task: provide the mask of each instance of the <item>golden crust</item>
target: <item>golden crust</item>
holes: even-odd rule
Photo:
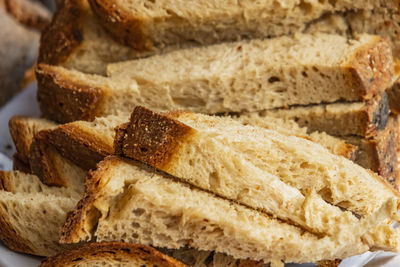
[[[100,243],[91,243],[85,244],[71,250],[64,251],[52,257],[47,258],[41,263],[40,267],[45,267],[70,266],[88,261],[97,259],[107,261],[107,260],[119,262],[122,258],[124,262],[132,262],[132,266],[139,260],[143,265],[147,264],[152,266],[167,267],[182,267],[187,266],[173,258],[168,256],[149,246],[119,242],[102,242]]]
[[[103,27],[108,30],[109,33],[113,35],[113,37],[121,43],[132,47],[138,51],[145,51],[153,49],[153,45],[146,37],[142,28],[142,20],[140,17],[136,17],[120,8],[118,6],[115,1],[101,0],[88,0],[91,6],[93,11],[96,15]]]
[[[102,88],[90,86],[86,84],[71,81],[68,77],[66,77],[59,71],[54,70],[51,66],[44,64],[39,64],[36,71],[36,75],[38,83],[38,99],[41,111],[46,118],[62,123],[64,123],[76,120],[93,120],[98,113],[105,95],[104,91]]]
[[[350,80],[351,86],[354,90],[358,90],[361,97],[361,99],[370,99],[375,95],[380,94],[390,87],[394,73],[394,65],[390,41],[386,39],[376,36],[374,41],[367,44],[357,49],[349,59],[342,66],[348,68],[348,74],[352,77]]]
[[[26,164],[29,164],[29,160],[28,158],[30,149],[31,141],[32,141],[30,137],[33,133],[30,133],[28,128],[26,124],[26,117],[16,115],[12,117],[9,121],[9,131],[15,145],[19,160]]]

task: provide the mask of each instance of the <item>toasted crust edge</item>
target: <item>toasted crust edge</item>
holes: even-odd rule
[[[24,122],[25,121],[25,117],[17,115],[14,116],[10,118],[8,125],[9,127],[9,131],[16,149],[19,158],[23,163],[28,164],[29,162],[29,157],[28,159],[30,148],[31,143],[27,140],[27,136],[30,135]]]
[[[353,78],[350,79],[351,87],[358,91],[359,99],[371,99],[373,96],[381,93],[389,87],[390,87],[394,73],[394,65],[390,41],[379,36],[375,36],[373,41],[358,48],[343,65],[348,70],[348,74]]]
[[[132,113],[130,118],[130,122],[122,125],[116,128],[116,133],[114,145],[115,154],[135,159],[155,167],[161,169],[167,165],[175,151],[179,148],[181,141],[189,137],[195,133],[195,130],[184,124],[167,116],[154,112],[142,106],[137,106]]]
[[[83,82],[76,82],[72,81],[63,73],[55,67],[44,64],[39,64],[36,70],[36,75],[38,83],[38,92],[37,96],[42,114],[47,118],[62,123],[70,122],[76,120],[86,120],[90,121],[94,119],[101,107],[105,94],[103,89],[101,88],[88,85]]]
[[[149,264],[153,264],[162,267],[185,267],[186,265],[173,258],[168,256],[149,246],[119,242],[103,242],[99,243],[92,243],[84,244],[74,249],[70,250],[64,251],[52,257],[47,258],[41,263],[40,267],[55,266],[68,266],[68,264],[83,262],[88,259],[103,258],[111,258],[115,259],[116,257],[123,258],[130,260],[137,258],[141,258]]]
[[[132,47],[138,51],[143,51],[152,50],[153,46],[148,37],[145,36],[142,24],[143,19],[138,16],[136,17],[131,14],[120,7],[118,5],[115,1],[101,0],[89,0],[92,10],[102,25],[115,39],[121,43]]]
[[[64,63],[75,49],[83,42],[82,25],[85,13],[85,9],[82,0],[66,0],[64,1],[58,1],[57,9],[50,24],[43,32],[40,41],[40,46],[39,50],[38,63],[45,63],[54,65],[58,65]]]

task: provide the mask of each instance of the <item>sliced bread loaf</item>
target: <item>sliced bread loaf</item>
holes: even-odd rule
[[[390,196],[395,197],[399,195],[390,185],[377,175],[351,162],[343,157],[339,157],[330,153],[320,145],[292,136],[285,136],[273,131],[256,127],[245,126],[228,118],[221,118],[187,112],[173,112],[162,115],[150,111],[142,107],[136,107],[131,116],[130,123],[122,125],[117,131],[115,146],[116,153],[137,159],[184,179],[202,186],[209,190],[217,190],[225,188],[232,181],[232,176],[242,177],[249,170],[248,165],[274,176],[275,175],[285,182],[305,192],[313,190],[322,196],[325,200],[348,209],[361,215],[368,214],[375,210]],[[247,167],[239,168],[245,161]],[[237,167],[226,168],[233,164]],[[236,156],[242,160],[234,160]],[[227,161],[226,165],[221,163]]]
[[[162,253],[151,247],[142,245],[118,242],[102,242],[98,243],[92,243],[84,244],[71,250],[67,250],[46,259],[41,263],[40,267],[48,267],[89,266],[111,266],[109,267],[117,266],[121,267],[125,266],[140,267],[148,266],[169,267],[186,267],[188,266]]]
[[[365,102],[343,103],[325,104],[305,106],[295,106],[288,109],[275,109],[263,111],[260,115],[262,116],[275,117],[295,120],[301,127],[307,127],[309,131],[322,131],[335,136],[341,136],[356,135],[364,137],[370,137],[375,135],[378,130],[382,130],[387,126],[389,118],[389,104],[387,94],[381,96],[377,96],[370,100]]]
[[[373,9],[377,4],[373,1],[364,2],[360,1],[310,2],[292,1],[269,1],[255,2],[250,0],[241,2],[233,1],[224,2],[212,1],[166,1],[156,2],[145,0],[131,0],[127,1],[117,0],[90,0],[93,11],[98,17],[103,26],[121,42],[130,45],[139,50],[152,50],[179,43],[194,43],[205,45],[227,41],[233,41],[243,38],[263,38],[269,36],[279,36],[303,30],[307,24],[327,13],[356,9]]]
[[[319,238],[296,227],[268,217],[258,212],[215,196],[209,193],[178,182],[173,178],[132,162],[123,161],[115,157],[109,157],[99,164],[97,169],[88,177],[85,195],[68,219],[61,232],[61,242],[77,242],[94,238],[99,241],[116,240],[135,242],[169,248],[178,248],[186,246],[203,250],[213,250],[226,253],[237,258],[247,258],[266,261],[306,262],[327,259],[342,258],[369,249],[357,238],[360,228],[371,227],[374,221],[384,218],[394,211],[395,202],[389,201],[378,213],[380,218],[373,216],[366,220],[362,219],[357,230],[337,244],[327,237]]]
[[[129,109],[140,104],[160,110],[185,109],[207,113],[253,111],[290,105],[330,102],[341,100],[353,101],[371,98],[390,86],[393,73],[393,62],[389,43],[377,36],[363,35],[355,40],[349,40],[340,36],[323,34],[309,35],[299,35],[247,42],[229,43],[200,48],[184,49],[165,54],[144,59],[109,65],[107,78],[42,64],[37,68],[38,97],[43,114],[48,118],[61,122],[66,122],[79,119],[92,120],[97,116],[116,114],[123,109]]]

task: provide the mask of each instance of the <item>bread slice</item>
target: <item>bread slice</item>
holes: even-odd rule
[[[313,105],[307,106],[295,106],[288,109],[275,109],[262,111],[261,116],[275,117],[295,120],[301,127],[307,127],[309,131],[323,131],[331,135],[338,136],[344,136],[355,135],[365,137],[371,137],[375,135],[378,130],[382,130],[387,126],[389,118],[389,104],[387,95],[377,96],[370,100],[365,102],[341,103]]]
[[[58,126],[59,127],[43,131],[40,134],[42,140],[44,140],[59,151],[63,156],[84,169],[88,170],[95,167],[98,162],[108,155],[114,154],[114,150],[113,146],[114,142],[115,132],[114,128],[123,123],[129,120],[129,115],[122,114],[118,116],[111,115],[106,117],[96,118],[93,122],[81,121],[77,121]],[[333,153],[347,157],[352,158],[355,152],[356,148],[338,139],[322,133],[317,133],[307,134],[306,128],[301,128],[294,122],[289,120],[285,121],[278,119],[272,118],[268,120],[258,120],[252,118],[253,123],[276,130],[286,135],[294,135],[317,142],[326,147]]]
[[[276,132],[256,127],[245,126],[228,118],[221,118],[186,112],[173,112],[162,115],[150,111],[142,107],[137,107],[133,112],[129,123],[122,125],[117,131],[115,146],[116,153],[137,159],[209,190],[221,190],[233,186],[233,181],[238,182],[245,181],[246,174],[252,169],[262,171],[264,176],[276,177],[302,191],[313,190],[322,196],[325,200],[362,215],[369,214],[378,208],[389,196],[395,197],[399,195],[390,185],[377,175],[368,171],[346,159],[332,154],[319,145],[297,137],[282,135]],[[243,191],[240,196],[244,196],[251,191]],[[228,177],[241,177],[238,181]],[[233,164],[235,168],[227,168]]]
[[[70,250],[64,251],[52,257],[46,259],[41,263],[40,267],[52,267],[83,266],[125,266],[140,267],[147,266],[170,267],[185,267],[186,265],[162,253],[151,247],[137,244],[133,244],[118,242],[103,242],[99,243],[93,243],[85,244]]]
[[[175,109],[187,109],[205,113],[255,111],[291,105],[330,102],[341,100],[354,101],[368,99],[390,86],[393,73],[393,62],[389,43],[377,36],[363,35],[356,40],[349,40],[340,36],[323,34],[309,35],[299,35],[246,42],[228,43],[200,48],[184,49],[153,57],[122,63],[111,64],[108,68],[108,78],[90,75],[60,67],[38,65],[37,76],[39,89],[38,97],[42,111],[45,117],[61,122],[66,122],[79,119],[92,120],[97,116],[116,114],[122,109],[129,109],[141,103],[158,110]]]
[[[57,124],[50,121],[44,119],[36,118],[21,116],[16,115],[11,118],[9,122],[9,130],[17,152],[17,156],[24,164],[29,164],[30,147],[34,137],[40,130],[54,128]]]
[[[121,42],[130,45],[139,50],[152,50],[174,44],[187,42],[205,45],[227,41],[232,41],[242,38],[259,38],[279,36],[302,31],[306,25],[327,13],[333,13],[340,11],[364,9],[369,10],[378,5],[373,1],[364,2],[360,1],[313,2],[294,2],[286,3],[270,1],[256,2],[250,1],[240,2],[192,1],[183,3],[179,1],[157,2],[142,0],[131,0],[127,1],[117,0],[90,0],[92,8],[102,24],[109,32]]]
[[[398,135],[398,119],[395,115],[390,117],[388,125],[385,129],[377,131],[375,136],[368,138],[361,138],[354,136],[341,137],[347,142],[354,145],[358,148],[355,155],[355,162],[364,167],[372,170],[377,173],[392,185],[397,191],[399,187],[399,176],[398,172],[399,170],[397,162],[398,152],[397,153],[398,145],[397,141]]]
[[[254,260],[296,262],[307,262],[325,259],[341,258],[362,252],[366,248],[357,236],[365,226],[371,227],[377,218],[373,216],[366,220],[362,219],[359,226],[354,233],[337,244],[328,237],[320,238],[291,225],[269,218],[263,214],[176,181],[172,178],[145,167],[113,157],[107,157],[88,178],[85,195],[68,219],[61,232],[61,242],[78,242],[94,238],[98,241],[118,240],[170,248],[178,248],[186,246],[202,250],[214,250],[239,258],[249,258]],[[390,201],[378,212],[381,219],[393,212],[394,202]]]

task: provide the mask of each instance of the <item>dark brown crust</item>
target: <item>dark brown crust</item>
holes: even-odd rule
[[[116,128],[116,135],[114,145],[115,154],[135,159],[155,167],[161,169],[168,163],[171,157],[178,148],[182,140],[190,137],[196,130],[178,121],[161,114],[156,113],[144,107],[139,106],[134,109],[131,115],[130,122]]]
[[[387,39],[383,39],[377,36],[375,42],[370,43],[356,50],[349,61],[345,63],[345,67],[347,67],[350,75],[352,76],[351,83],[351,87],[355,90],[359,90],[358,94],[361,99],[370,99],[375,95],[380,94],[387,89],[391,85],[394,72],[394,66],[390,41]]]
[[[93,120],[101,107],[104,96],[104,92],[101,88],[93,87],[83,83],[73,82],[60,71],[58,71],[51,66],[43,64],[39,64],[36,71],[36,75],[38,83],[38,99],[43,116],[49,119],[62,123],[64,123],[76,120]]]
[[[74,264],[83,263],[87,260],[94,259],[112,260],[117,262],[122,259],[126,262],[132,261],[132,267],[135,262],[135,259],[140,259],[146,262],[147,266],[172,267],[183,267],[188,266],[168,256],[149,246],[119,242],[103,242],[101,243],[88,243],[71,250],[64,251],[52,257],[47,258],[41,263],[40,267],[70,266]]]
[[[50,24],[42,34],[40,44],[38,63],[45,63],[53,65],[59,65],[66,61],[70,55],[83,41],[83,21],[85,14],[84,0],[67,0],[63,1],[58,1],[57,9]]]
[[[399,183],[397,159],[397,136],[398,120],[392,115],[387,126],[384,130],[378,131],[376,135],[367,139],[363,138],[345,138],[346,141],[358,146],[359,148],[355,162],[366,168],[370,169],[378,174],[385,179],[388,183],[392,185],[394,189],[398,190],[396,184]]]
[[[88,0],[91,6],[94,13],[104,28],[117,40],[121,43],[132,47],[138,51],[145,51],[153,49],[153,45],[148,37],[146,37],[142,29],[142,19],[139,17],[135,17],[131,14],[118,7],[118,5],[115,1],[103,0]]]
[[[13,170],[19,171],[25,173],[31,173],[31,169],[29,164],[27,164],[23,161],[20,159],[20,155],[17,153],[16,152],[13,156]]]
[[[315,264],[319,267],[338,267],[340,264],[342,260],[338,259],[336,260],[329,261],[329,260],[324,261],[320,261]]]
[[[54,129],[42,132],[46,135],[46,140],[58,150],[60,154],[82,168],[88,170],[96,167],[96,164],[102,160],[108,155],[113,154],[113,147],[108,146],[107,144],[97,139],[92,135],[83,130],[73,122],[68,124],[62,125]]]
[[[393,86],[389,89],[387,91],[389,98],[390,110],[395,114],[400,114],[400,81],[396,81]]]
[[[58,153],[54,147],[50,145],[47,139],[46,132],[49,130],[45,130],[36,134],[31,146],[29,159],[32,173],[38,176],[43,183],[50,186],[60,186],[67,187],[67,181],[63,181],[61,175],[57,174],[59,173],[57,167],[53,164],[56,164],[55,160],[53,160],[57,153]]]
[[[42,31],[50,23],[51,15],[49,11],[39,3],[33,3],[29,1],[2,0],[0,2],[0,6],[3,6],[10,15],[14,17],[17,21],[26,26],[37,30]]]

